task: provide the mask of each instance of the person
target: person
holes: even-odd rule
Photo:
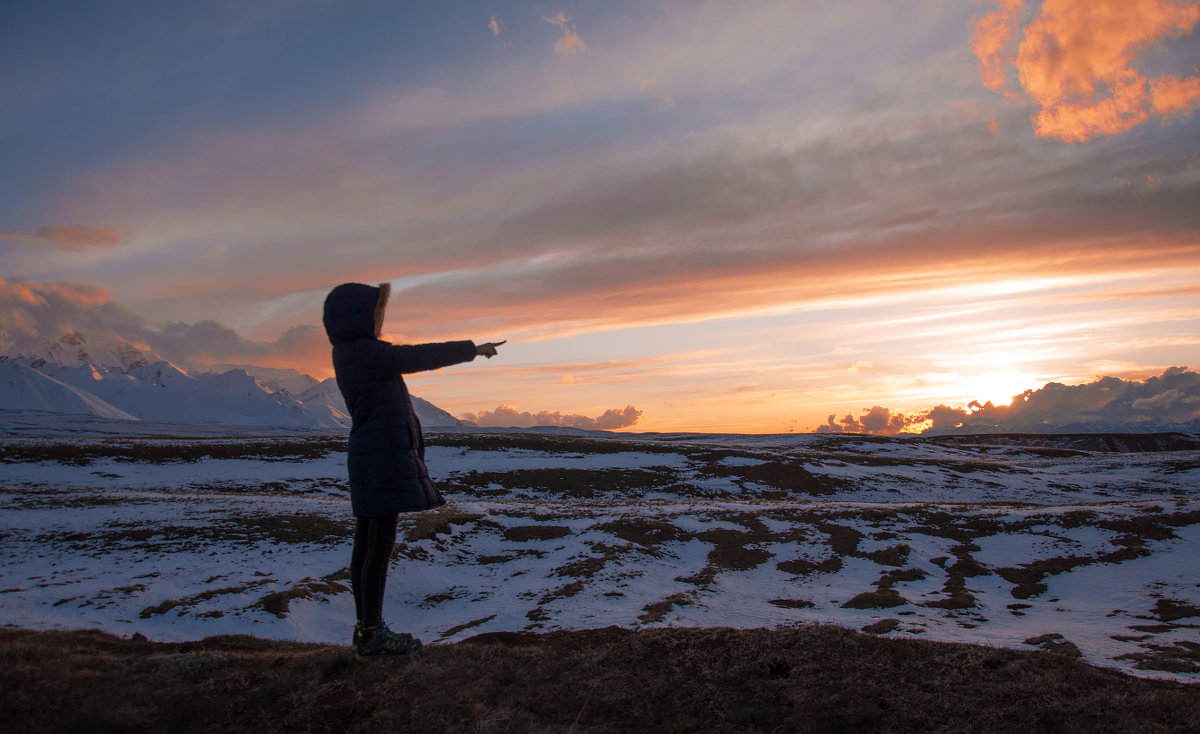
[[[350,570],[357,619],[350,644],[357,659],[386,655],[409,655],[421,650],[421,642],[408,633],[393,633],[383,621],[383,598],[390,557],[395,540],[399,513],[433,509],[445,504],[425,465],[423,433],[402,375],[472,361],[478,356],[494,357],[503,341],[477,345],[472,340],[412,345],[394,345],[380,339],[391,284],[375,286],[348,282],[333,288],[324,301],[323,323],[332,347],[332,358],[337,384],[351,417],[347,462],[352,510],[356,520]]]

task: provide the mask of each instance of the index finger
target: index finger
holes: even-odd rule
[[[499,342],[493,343],[493,346],[499,346],[505,344],[507,340],[504,340]]]

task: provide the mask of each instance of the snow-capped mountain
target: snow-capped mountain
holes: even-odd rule
[[[21,347],[19,357],[0,357],[0,410],[33,410],[125,420],[323,428],[347,428],[351,421],[334,379],[321,382],[293,370],[234,368],[219,372],[190,372],[130,343],[94,344],[83,335],[71,333],[51,343]],[[426,401],[413,398],[418,418],[427,426],[455,426],[463,423]]]
[[[167,361],[141,365],[128,370],[99,365],[65,366],[37,359],[6,359],[4,375],[21,376],[21,380],[5,380],[6,391],[0,397],[0,408],[11,409],[35,408],[137,420],[284,426],[303,428],[335,428],[345,425],[334,417],[312,413],[288,393],[271,389],[240,369],[214,375],[193,375]]]
[[[423,427],[443,427],[452,426],[475,425],[455,418],[452,414],[439,408],[426,400],[413,396],[412,400],[415,412]]]
[[[329,378],[316,384],[295,396],[304,406],[309,413],[325,416],[327,411],[329,417],[343,425],[349,426],[351,420],[346,412],[346,406],[334,378]],[[412,402],[418,418],[424,427],[441,427],[470,425],[423,399],[413,395]]]
[[[344,399],[337,387],[335,379],[330,378],[315,384],[296,395],[296,399],[302,403],[310,413],[332,420],[341,425],[349,426],[351,422]]]
[[[77,367],[88,365],[126,370],[161,361],[161,357],[145,347],[126,340],[114,334],[91,335],[69,331],[62,336],[50,342],[32,342],[23,344],[9,351],[13,357],[31,359],[64,366]]]
[[[254,365],[229,363],[211,365],[211,372],[222,373],[232,370],[242,370],[254,376],[274,390],[282,389],[296,397],[320,383],[317,379],[293,369],[259,367]]]
[[[138,420],[134,417],[90,393],[72,386],[38,371],[22,360],[14,360],[0,357],[0,408],[14,410],[32,410],[71,414],[83,414],[119,420]]]

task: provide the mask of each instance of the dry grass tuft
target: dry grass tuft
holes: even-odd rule
[[[1048,652],[1075,658],[1082,658],[1082,653],[1078,647],[1060,634],[1050,633],[1024,640],[1024,644],[1036,646]]]
[[[180,616],[195,606],[216,597],[224,595],[238,595],[258,586],[275,582],[270,578],[261,579],[233,586],[209,589],[191,596],[179,599],[167,599],[156,605],[149,606],[141,610],[138,617],[144,619],[152,616],[164,614],[178,608]]]
[[[268,594],[253,605],[280,618],[285,618],[289,610],[290,602],[296,599],[311,599],[325,595],[333,595],[349,592],[351,587],[339,581],[350,579],[349,568],[318,579],[307,578],[285,590]]]
[[[1137,668],[1141,670],[1170,672],[1175,673],[1200,673],[1200,643],[1189,641],[1178,641],[1171,645],[1148,644],[1149,652],[1130,653],[1116,658],[1122,660],[1132,660]]]
[[[609,533],[620,539],[640,546],[644,548],[651,549],[663,543],[679,541],[689,536],[678,527],[668,522],[645,516],[635,515],[617,519],[597,526],[596,529]]]
[[[791,599],[773,599],[768,602],[777,607],[791,609],[797,609],[814,608],[815,604],[809,600]]]
[[[886,634],[900,627],[900,620],[893,618],[885,618],[864,626],[861,631],[867,634],[878,635]]]
[[[874,591],[861,593],[841,605],[843,608],[862,609],[879,609],[896,607],[905,605],[909,602],[893,588],[884,588]]]
[[[1200,720],[1200,697],[1194,685],[1134,678],[1060,655],[865,635],[835,627],[807,626],[780,630],[664,629],[484,634],[455,645],[430,645],[417,659],[355,664],[345,648],[226,636],[175,645],[121,639],[95,632],[41,632],[0,629],[0,709],[6,732],[214,731],[497,732],[849,732],[975,731],[1138,732],[1188,731]]]
[[[463,511],[451,503],[433,511],[402,514],[400,519],[404,540],[411,543],[427,540],[437,540],[439,535],[451,535],[451,525],[465,525],[485,520],[482,514]],[[494,524],[493,520],[487,522]]]
[[[526,542],[532,540],[550,540],[565,537],[571,533],[570,528],[564,526],[546,525],[532,525],[528,526],[517,526],[506,528],[503,533],[505,539],[512,542]]]
[[[639,621],[644,624],[652,624],[662,621],[675,606],[686,606],[691,604],[692,600],[690,596],[681,592],[677,592],[661,600],[647,605],[643,609],[643,614],[639,617]]]
[[[1186,602],[1169,599],[1158,599],[1152,612],[1161,622],[1172,622],[1179,619],[1194,617],[1200,617],[1200,607]]]

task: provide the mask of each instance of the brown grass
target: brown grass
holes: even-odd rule
[[[546,525],[533,525],[529,526],[517,526],[506,528],[503,533],[505,539],[512,542],[527,542],[531,540],[551,540],[565,537],[571,533],[570,528],[564,526]]]
[[[53,440],[11,440],[0,443],[0,464],[46,461],[85,467],[98,459],[113,459],[120,462],[189,463],[209,458],[222,459],[248,459],[268,461],[289,461],[319,459],[329,454],[346,451],[346,439],[341,436],[318,435],[314,436],[288,436],[266,439],[249,438],[236,441],[220,438],[189,437],[182,440],[163,438],[134,439],[130,438],[110,438],[87,441],[75,439]]]
[[[1189,641],[1177,641],[1171,645],[1148,644],[1149,651],[1125,654],[1116,658],[1122,660],[1132,660],[1137,668],[1141,670],[1162,671],[1177,673],[1200,673],[1200,643]]]
[[[645,438],[630,440],[617,437],[591,436],[558,436],[551,434],[528,433],[480,434],[440,433],[435,430],[426,433],[426,441],[429,446],[460,447],[470,450],[493,451],[528,450],[552,454],[570,454],[589,455],[628,452],[651,453],[678,453],[680,448],[667,442],[660,442]]]
[[[1063,637],[1063,635],[1056,633],[1050,633],[1031,638],[1025,640],[1024,644],[1036,646],[1048,652],[1071,657],[1078,658],[1082,657],[1082,653],[1077,645]]]
[[[799,460],[794,463],[786,463],[779,461],[768,461],[758,464],[731,466],[718,463],[720,456],[705,454],[698,455],[693,452],[688,458],[708,460],[701,470],[707,476],[731,478],[735,484],[745,490],[750,490],[752,484],[764,485],[779,490],[775,497],[781,499],[790,495],[803,496],[822,496],[832,494],[841,488],[841,483],[829,477],[814,475],[807,471]],[[737,455],[734,451],[726,455]]]
[[[544,499],[594,499],[604,497],[633,497],[668,488],[673,492],[688,493],[687,488],[672,469],[665,467],[646,469],[629,469],[623,468],[601,469],[555,468],[519,469],[491,472],[453,472],[439,482],[439,486],[448,493],[460,496],[502,497],[515,493],[532,493]]]
[[[169,612],[178,608],[182,613],[194,606],[222,595],[241,594],[255,587],[274,582],[272,578],[264,578],[238,585],[205,590],[194,595],[178,599],[167,599],[158,604],[143,608],[139,614],[140,618],[144,619]]]
[[[639,621],[645,624],[650,624],[662,621],[675,606],[689,606],[693,599],[687,594],[680,592],[676,592],[661,600],[647,605],[643,607],[643,614],[639,617]]]
[[[346,568],[318,579],[307,578],[285,590],[268,594],[253,605],[282,619],[286,617],[289,610],[290,602],[295,599],[311,599],[326,595],[333,595],[349,592],[351,587],[341,581],[348,581],[350,577],[350,569]]]
[[[171,645],[94,633],[0,630],[0,723],[12,732],[246,731],[261,732],[597,732],[1041,732],[1170,732],[1190,730],[1200,718],[1200,690],[1194,685],[1139,679],[1089,666],[1064,655],[871,636],[833,627],[809,626],[783,630],[669,629],[485,634],[455,645],[431,645],[415,659],[355,664],[344,647],[273,642],[239,635]]]
[[[1172,622],[1179,619],[1188,618],[1200,618],[1200,607],[1186,602],[1169,599],[1158,599],[1152,613],[1162,622]]]
[[[902,606],[909,602],[893,588],[883,588],[875,591],[860,593],[842,605],[843,608],[864,609],[878,609]]]
[[[484,518],[483,514],[466,512],[451,503],[432,511],[416,513],[406,513],[400,517],[400,530],[405,541],[413,543],[423,540],[437,540],[439,535],[448,535],[452,533],[451,525],[464,525],[475,523],[497,526],[495,522]]]
[[[885,618],[864,626],[861,631],[868,634],[877,635],[886,634],[900,627],[900,620],[893,618]]]

